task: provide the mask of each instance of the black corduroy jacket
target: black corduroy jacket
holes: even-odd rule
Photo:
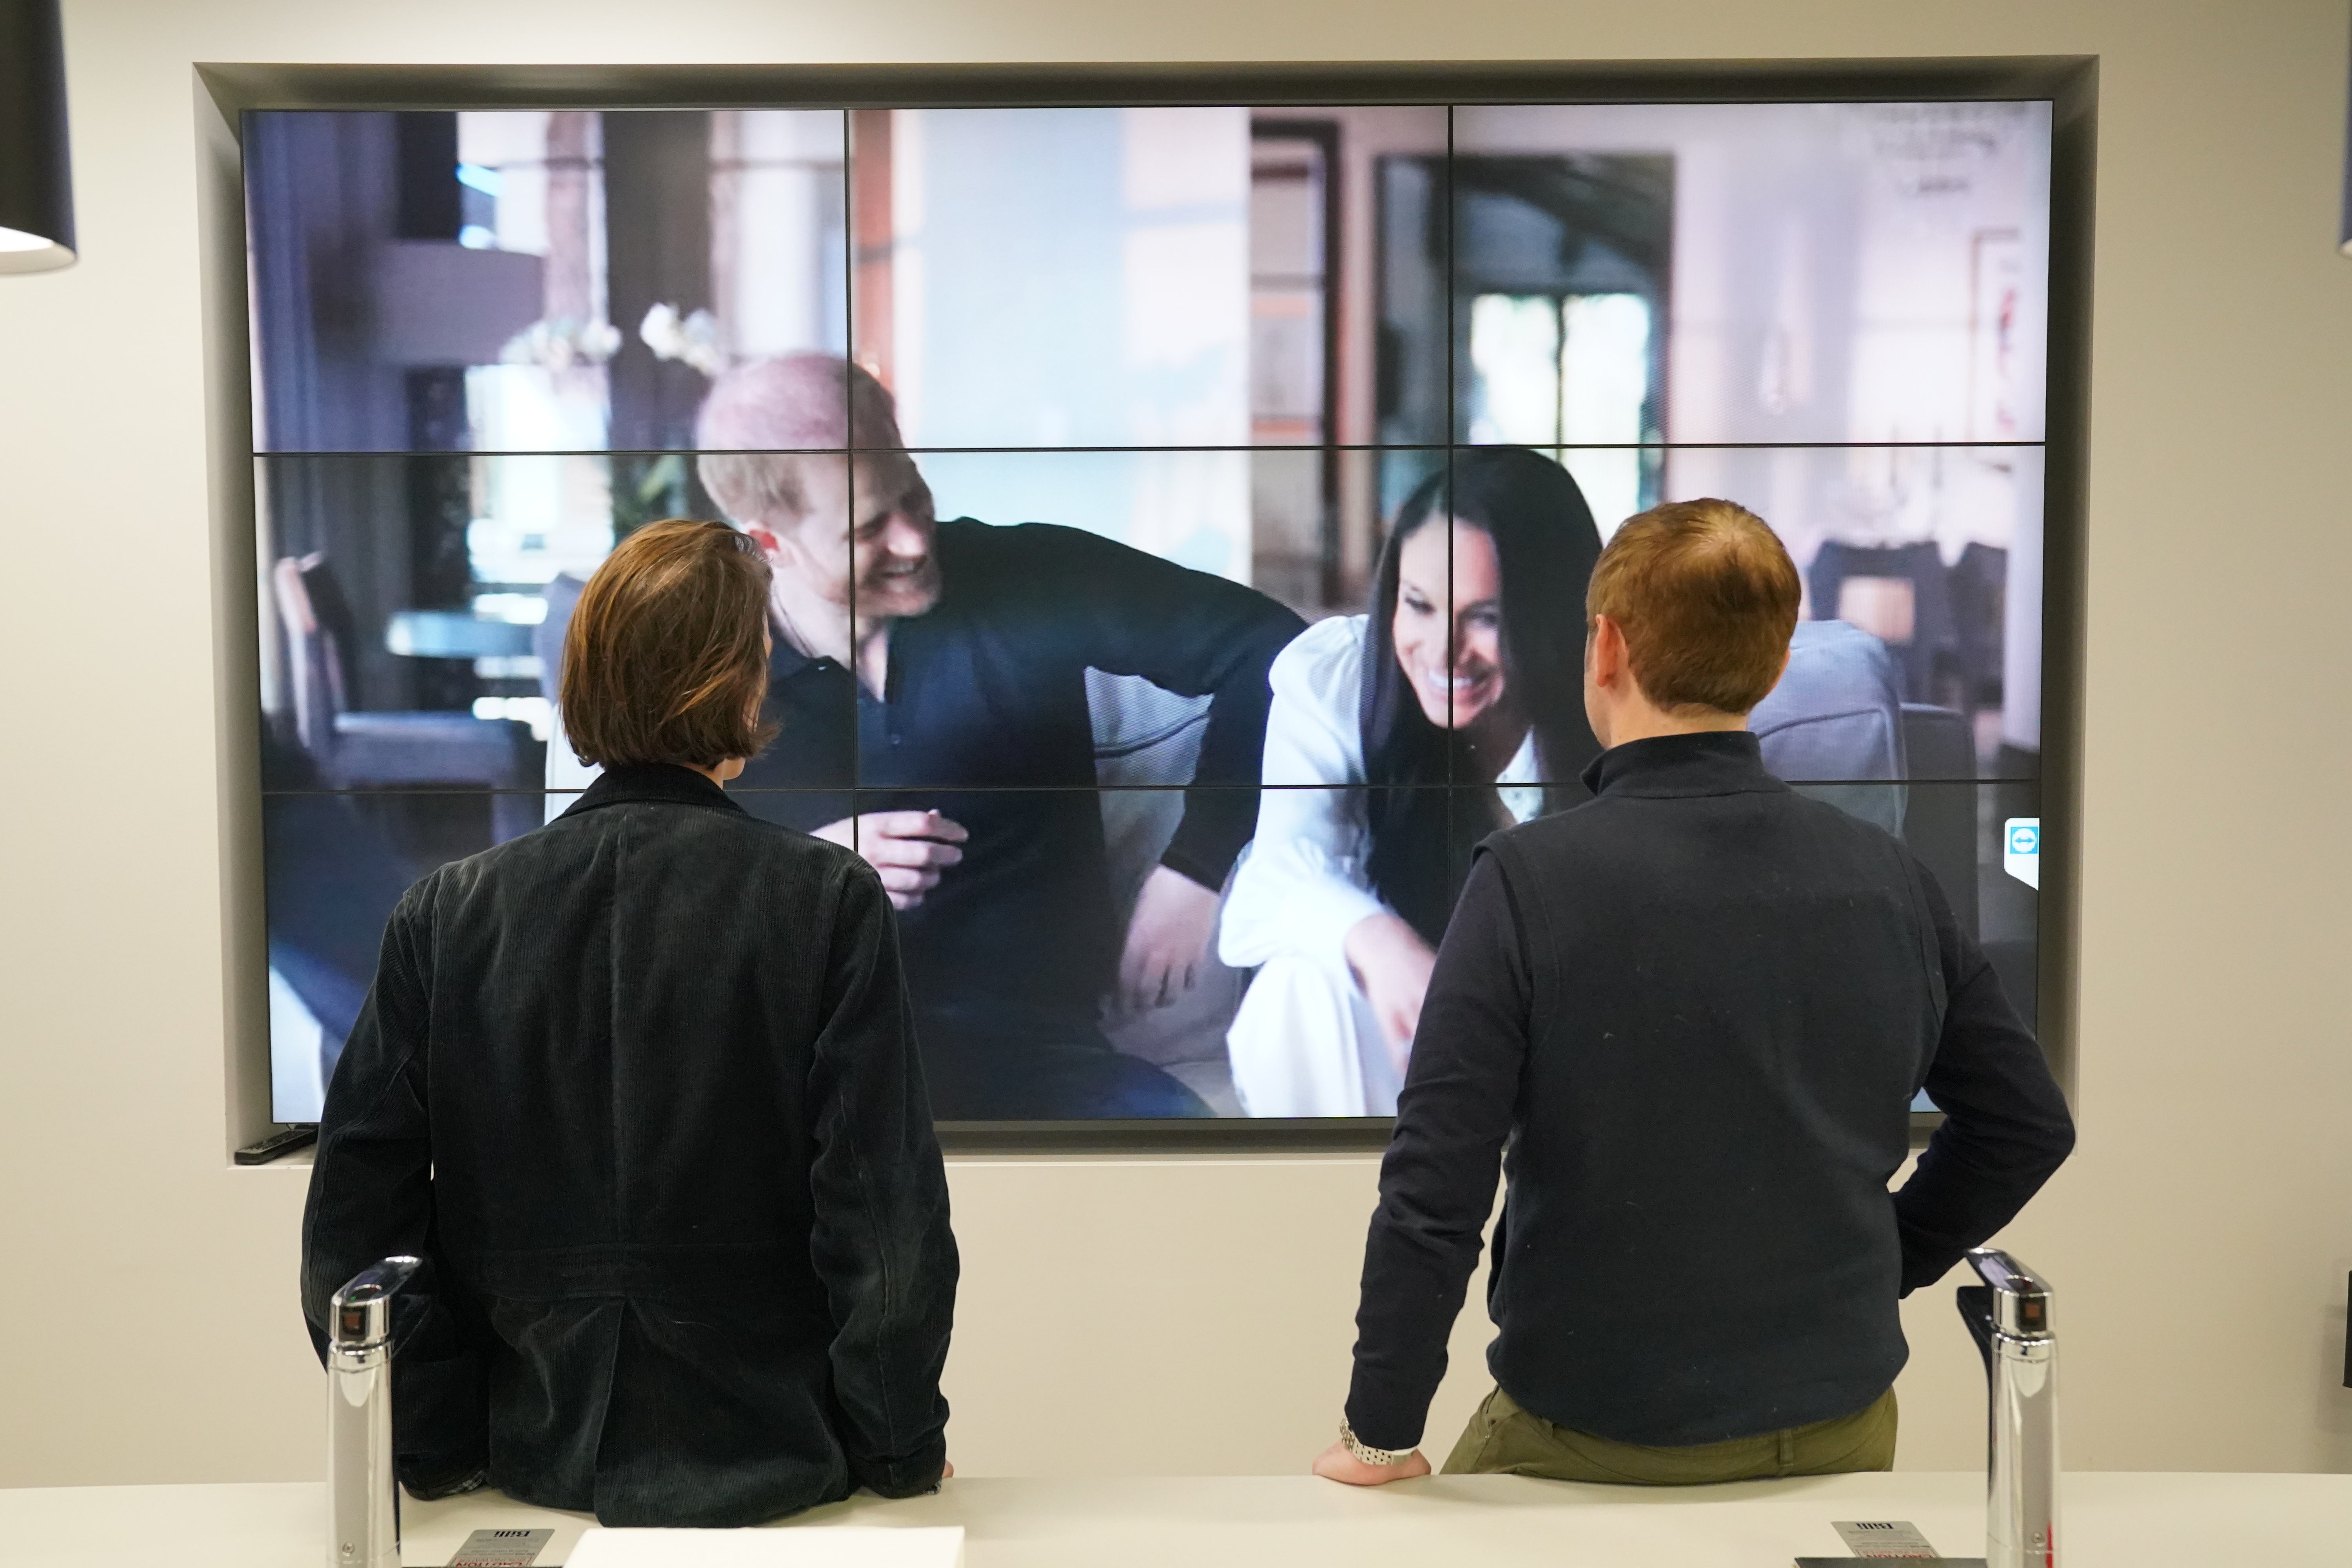
[[[947,1407],[939,1391],[959,1269],[944,1178],[905,995],[895,920],[874,871],[848,850],[749,816],[707,778],[681,767],[614,768],[548,827],[436,871],[406,893],[386,928],[377,977],[328,1092],[304,1222],[301,1304],[320,1344],[331,1291],[371,1261],[402,1252],[427,1260],[394,1312],[394,1441],[403,1483],[426,1498],[487,1482],[520,1499],[627,1525],[742,1525],[841,1498],[862,1484],[889,1497],[932,1489],[942,1472]]]

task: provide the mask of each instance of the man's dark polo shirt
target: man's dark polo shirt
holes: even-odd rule
[[[1774,1431],[1861,1411],[1890,1386],[1906,1358],[1897,1300],[1939,1277],[2015,1214],[2072,1149],[2072,1121],[2042,1054],[1930,878],[1895,837],[1788,788],[1764,770],[1751,734],[1658,736],[1607,751],[1584,775],[1596,799],[1486,840],[1444,942],[1425,1003],[1368,1244],[1349,1419],[1364,1443],[1400,1449],[1418,1443],[1508,1142],[1506,1210],[1496,1228],[1488,1308],[1500,1331],[1488,1356],[1496,1380],[1521,1406],[1566,1427],[1637,1445],[1689,1446]],[[1885,1187],[1907,1153],[1908,1105],[1923,1085],[1947,1117],[1899,1194]]]
[[[1121,939],[1106,864],[1086,669],[1141,676],[1169,691],[1212,699],[1185,812],[1160,862],[1210,889],[1219,888],[1255,826],[1271,659],[1304,626],[1294,613],[1259,593],[1078,530],[1042,524],[995,527],[965,519],[940,522],[935,540],[944,588],[933,609],[892,626],[887,689],[877,700],[835,660],[808,658],[778,639],[767,716],[782,726],[776,740],[730,791],[752,814],[809,830],[861,812],[937,809],[970,831],[963,858],[901,922],[910,986],[923,1013],[954,1012],[994,1035],[1098,1044],[1097,1006],[1113,979]],[[947,1048],[950,1031],[926,1025],[925,1049]]]

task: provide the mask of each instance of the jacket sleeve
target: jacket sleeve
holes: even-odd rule
[[[375,977],[339,1062],[325,1100],[303,1223],[300,1297],[314,1347],[324,1362],[331,1296],[360,1270],[392,1255],[418,1256],[424,1264],[394,1303],[392,1365],[395,1459],[400,1480],[415,1497],[429,1499],[471,1489],[481,1481],[487,1467],[487,1398],[470,1313],[446,1279],[436,1237],[428,1090],[429,880],[405,894],[385,928]]]
[[[1268,669],[1277,654],[1307,627],[1296,613],[1255,589],[1078,530],[1034,525],[1037,544],[1050,541],[1058,564],[1055,605],[1075,634],[1077,662],[1113,674],[1139,676],[1168,691],[1212,700],[1183,816],[1161,858],[1161,863],[1211,889],[1220,889],[1251,832],[1270,700]]]
[[[959,1266],[941,1157],[934,1132],[902,972],[898,928],[877,877],[864,862],[849,862],[842,873],[810,1081],[813,1130],[813,1261],[825,1289],[835,1331],[830,1352],[844,1446],[854,1479],[885,1497],[904,1497],[935,1489],[942,1475],[948,1408],[939,1385],[950,1339]]]
[[[1361,1279],[1354,1370],[1346,1414],[1358,1438],[1373,1447],[1403,1449],[1420,1443],[1431,1400],[1447,1368],[1447,1342],[1482,1247],[1482,1230],[1494,1204],[1504,1146],[1512,1127],[1528,1043],[1534,985],[1520,918],[1495,838],[1475,858],[1459,903],[1441,945],[1423,1009],[1391,1142],[1381,1168],[1379,1203],[1371,1221]]]
[[[2070,1153],[2075,1138],[2070,1114],[2038,1042],[2018,1017],[1978,943],[1959,926],[1931,875],[1916,865],[1935,928],[1948,1000],[1943,1026],[1922,1086],[1943,1117],[1894,1203],[1903,1248],[1903,1294],[1933,1283],[2012,1219]]]
[[[1388,909],[1370,887],[1363,789],[1362,767],[1353,708],[1360,662],[1331,647],[1357,635],[1350,621],[1313,627],[1278,655],[1269,674],[1273,696],[1264,747],[1264,780],[1270,787],[1260,797],[1256,832],[1234,879],[1220,921],[1220,955],[1228,965],[1253,969],[1285,952],[1309,957],[1336,973],[1346,973],[1345,938],[1356,924]]]

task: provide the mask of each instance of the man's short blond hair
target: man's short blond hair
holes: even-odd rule
[[[698,472],[706,489],[735,523],[798,521],[809,510],[803,471],[810,461],[841,462],[850,449],[897,451],[903,447],[891,394],[866,370],[833,354],[805,353],[744,363],[722,373],[709,392],[697,421]]]
[[[1780,676],[1799,612],[1802,583],[1782,542],[1759,516],[1727,500],[1704,499],[1659,506],[1627,520],[1604,549],[1591,577],[1587,597],[1588,630],[1601,615],[1616,622],[1625,638],[1633,677],[1648,700],[1668,710],[1700,709],[1744,715],[1770,692]]]

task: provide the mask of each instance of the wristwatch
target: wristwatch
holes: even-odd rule
[[[1356,1436],[1344,1417],[1339,1429],[1342,1443],[1352,1457],[1361,1463],[1377,1468],[1392,1468],[1406,1462],[1412,1455],[1415,1449],[1393,1450],[1374,1447],[1362,1443]]]

